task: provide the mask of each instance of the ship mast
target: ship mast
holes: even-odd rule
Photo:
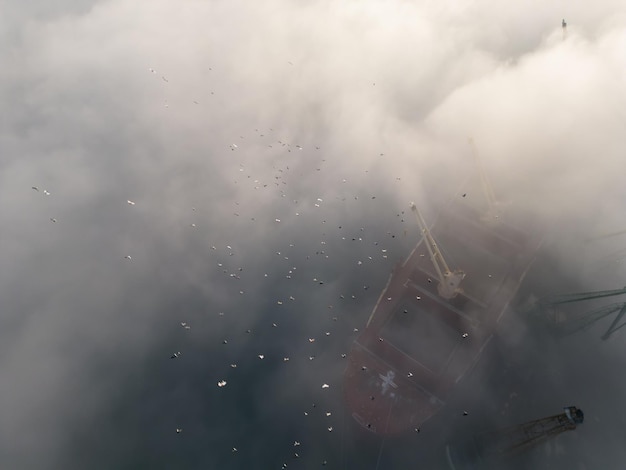
[[[411,203],[411,209],[415,214],[426,244],[431,260],[436,271],[439,282],[438,287],[438,292],[440,296],[446,299],[454,298],[461,290],[459,285],[466,275],[462,270],[458,269],[452,272],[437,245],[415,203]]]

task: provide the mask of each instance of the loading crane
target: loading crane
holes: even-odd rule
[[[499,430],[483,432],[475,435],[460,444],[452,446],[446,446],[446,452],[449,465],[452,470],[466,470],[478,468],[502,468],[502,461],[544,442],[548,439],[569,430],[573,430],[584,421],[584,412],[575,406],[564,407],[563,413],[527,422]]]
[[[594,299],[609,297],[626,294],[626,287],[622,289],[576,293],[549,296],[538,300],[535,305],[535,313],[539,315],[541,319],[549,324],[557,334],[568,335],[586,329],[596,322],[617,312],[616,316],[607,330],[600,338],[606,340],[619,329],[626,325],[626,320],[621,322],[626,312],[626,302],[619,302],[597,308],[578,315],[566,314],[559,306],[565,304]]]
[[[424,220],[415,203],[411,203],[411,209],[415,214],[431,259],[439,281],[438,288],[438,292],[440,296],[446,299],[454,298],[461,290],[460,285],[466,274],[460,269],[451,271],[438,246]]]

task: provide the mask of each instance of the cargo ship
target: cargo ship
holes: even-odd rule
[[[398,434],[410,429],[416,429],[443,409],[451,393],[475,366],[491,339],[502,316],[518,290],[540,246],[541,236],[533,235],[511,223],[511,219],[495,212],[493,203],[474,206],[465,193],[459,192],[441,210],[429,227],[415,204],[411,206],[421,230],[420,240],[405,261],[395,266],[374,308],[364,329],[352,345],[344,377],[344,394],[348,409],[355,421],[369,431],[383,436]],[[533,225],[526,222],[523,227]]]

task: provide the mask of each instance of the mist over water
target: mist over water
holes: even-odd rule
[[[563,406],[576,405],[585,412],[585,423],[510,462],[510,468],[622,468],[626,427],[623,329],[601,342],[611,317],[571,336],[556,339],[522,313],[524,302],[531,296],[623,288],[626,283],[624,260],[623,130],[626,126],[626,12],[623,2],[601,1],[585,6],[559,2],[503,6],[494,2],[332,1],[77,1],[8,3],[0,20],[0,100],[4,112],[0,134],[0,407],[0,465],[4,468],[243,468],[389,468],[445,468],[445,445],[457,438],[559,413]],[[344,402],[342,376],[350,346],[364,327],[394,265],[407,257],[421,235],[408,203],[415,200],[428,223],[478,168],[468,138],[472,139],[503,213],[526,214],[515,222],[546,237],[533,266],[476,369],[455,391],[442,412],[408,435],[384,440],[357,427]],[[468,192],[467,199],[484,205],[484,193]]]

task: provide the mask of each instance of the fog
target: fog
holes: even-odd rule
[[[408,206],[415,200],[428,220],[477,168],[471,138],[503,212],[511,210],[532,214],[546,239],[519,297],[624,287],[624,246],[623,131],[626,127],[626,6],[617,1],[504,4],[487,0],[454,2],[384,0],[341,1],[64,1],[3,2],[0,24],[0,99],[3,111],[0,130],[0,297],[2,301],[0,337],[0,463],[5,468],[318,468],[440,468],[444,445],[451,436],[552,415],[571,403],[585,410],[585,423],[510,464],[512,468],[621,468],[626,427],[623,330],[604,343],[599,339],[607,322],[558,341],[530,327],[512,307],[487,357],[455,394],[444,412],[416,433],[393,440],[361,435],[354,425],[341,395],[344,355],[365,324],[393,266],[407,257],[421,234]],[[458,418],[466,408],[471,419]]]

